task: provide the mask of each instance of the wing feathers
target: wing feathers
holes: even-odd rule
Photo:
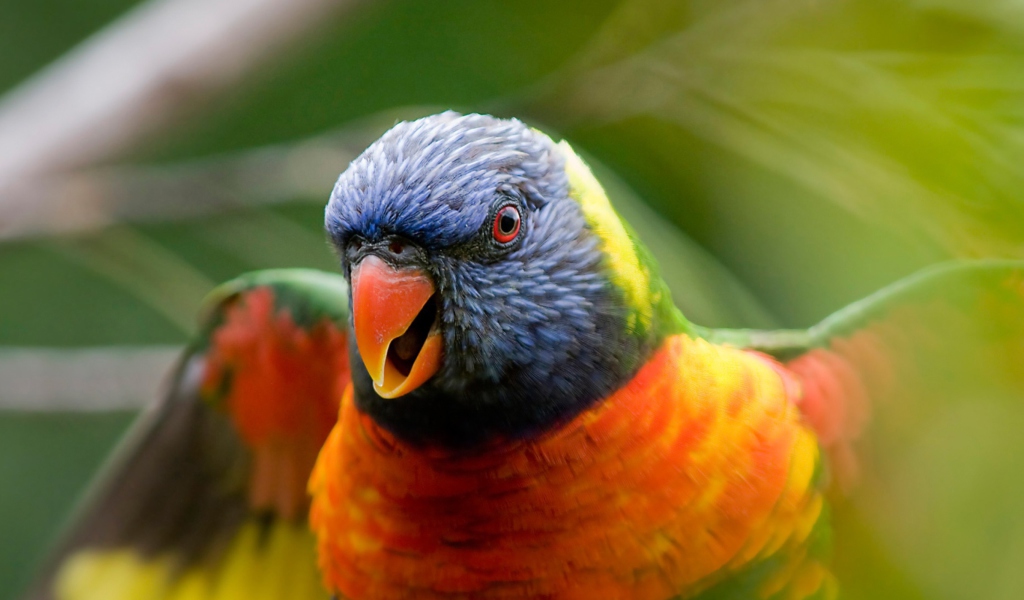
[[[142,418],[94,491],[28,597],[35,600],[118,600],[159,599],[206,600],[325,597],[316,570],[315,543],[306,523],[306,482],[319,448],[337,417],[341,391],[348,382],[347,345],[347,291],[342,278],[304,272],[276,271],[249,275],[217,289],[214,307],[207,310],[204,333],[191,345],[176,370],[168,393],[154,410]]]
[[[709,331],[710,339],[763,351],[782,359],[801,385],[795,398],[826,451],[840,486],[848,490],[857,481],[860,468],[854,446],[868,428],[871,415],[882,409],[920,420],[924,415],[909,416],[952,395],[952,389],[981,389],[1000,381],[1015,386],[1016,393],[1024,395],[1024,379],[1020,365],[1024,363],[1024,261],[1004,260],[959,261],[926,269],[841,310],[807,330],[766,331],[732,330]]]

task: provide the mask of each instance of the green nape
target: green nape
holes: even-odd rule
[[[627,328],[642,336],[650,336],[656,339],[675,333],[693,333],[693,328],[674,304],[668,287],[660,275],[656,261],[632,229],[613,208],[603,187],[597,180],[590,168],[565,140],[558,144],[566,159],[565,167],[570,186],[570,196],[579,203],[589,227],[600,239],[612,282],[622,293],[630,312],[627,318]]]

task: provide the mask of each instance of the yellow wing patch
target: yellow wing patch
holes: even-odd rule
[[[639,323],[629,323],[634,327],[638,324],[643,330],[650,326],[653,310],[652,306],[650,274],[638,256],[634,244],[621,219],[612,206],[605,191],[590,169],[572,149],[565,140],[558,145],[565,155],[566,171],[570,185],[570,196],[578,202],[590,227],[602,241],[604,252],[613,273],[613,283],[622,289],[630,306],[635,309]]]
[[[325,600],[329,597],[322,585],[318,571],[314,537],[305,524],[276,523],[263,533],[255,522],[249,522],[241,528],[221,561],[206,567],[192,567],[181,573],[171,556],[144,558],[131,549],[91,549],[80,551],[70,557],[61,569],[56,580],[54,594],[55,600],[279,600],[283,598],[298,600]]]

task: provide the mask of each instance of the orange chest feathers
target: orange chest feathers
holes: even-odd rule
[[[340,420],[324,447],[310,483],[314,496],[311,523],[319,538],[320,564],[329,587],[349,598],[621,598],[663,600],[706,588],[747,564],[806,539],[821,511],[821,497],[812,484],[818,453],[812,434],[803,426],[777,369],[754,354],[719,347],[681,335],[670,338],[625,387],[562,427],[532,440],[501,443],[469,455],[411,447],[390,436],[354,407],[350,387],[342,403]]]

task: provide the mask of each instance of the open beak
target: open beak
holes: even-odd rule
[[[374,383],[375,392],[383,398],[395,398],[410,392],[423,384],[441,368],[442,340],[436,324],[437,308],[434,299],[435,289],[429,277],[419,269],[411,268],[395,269],[376,256],[370,255],[360,261],[353,269],[351,278],[352,284],[354,332],[359,353]]]

